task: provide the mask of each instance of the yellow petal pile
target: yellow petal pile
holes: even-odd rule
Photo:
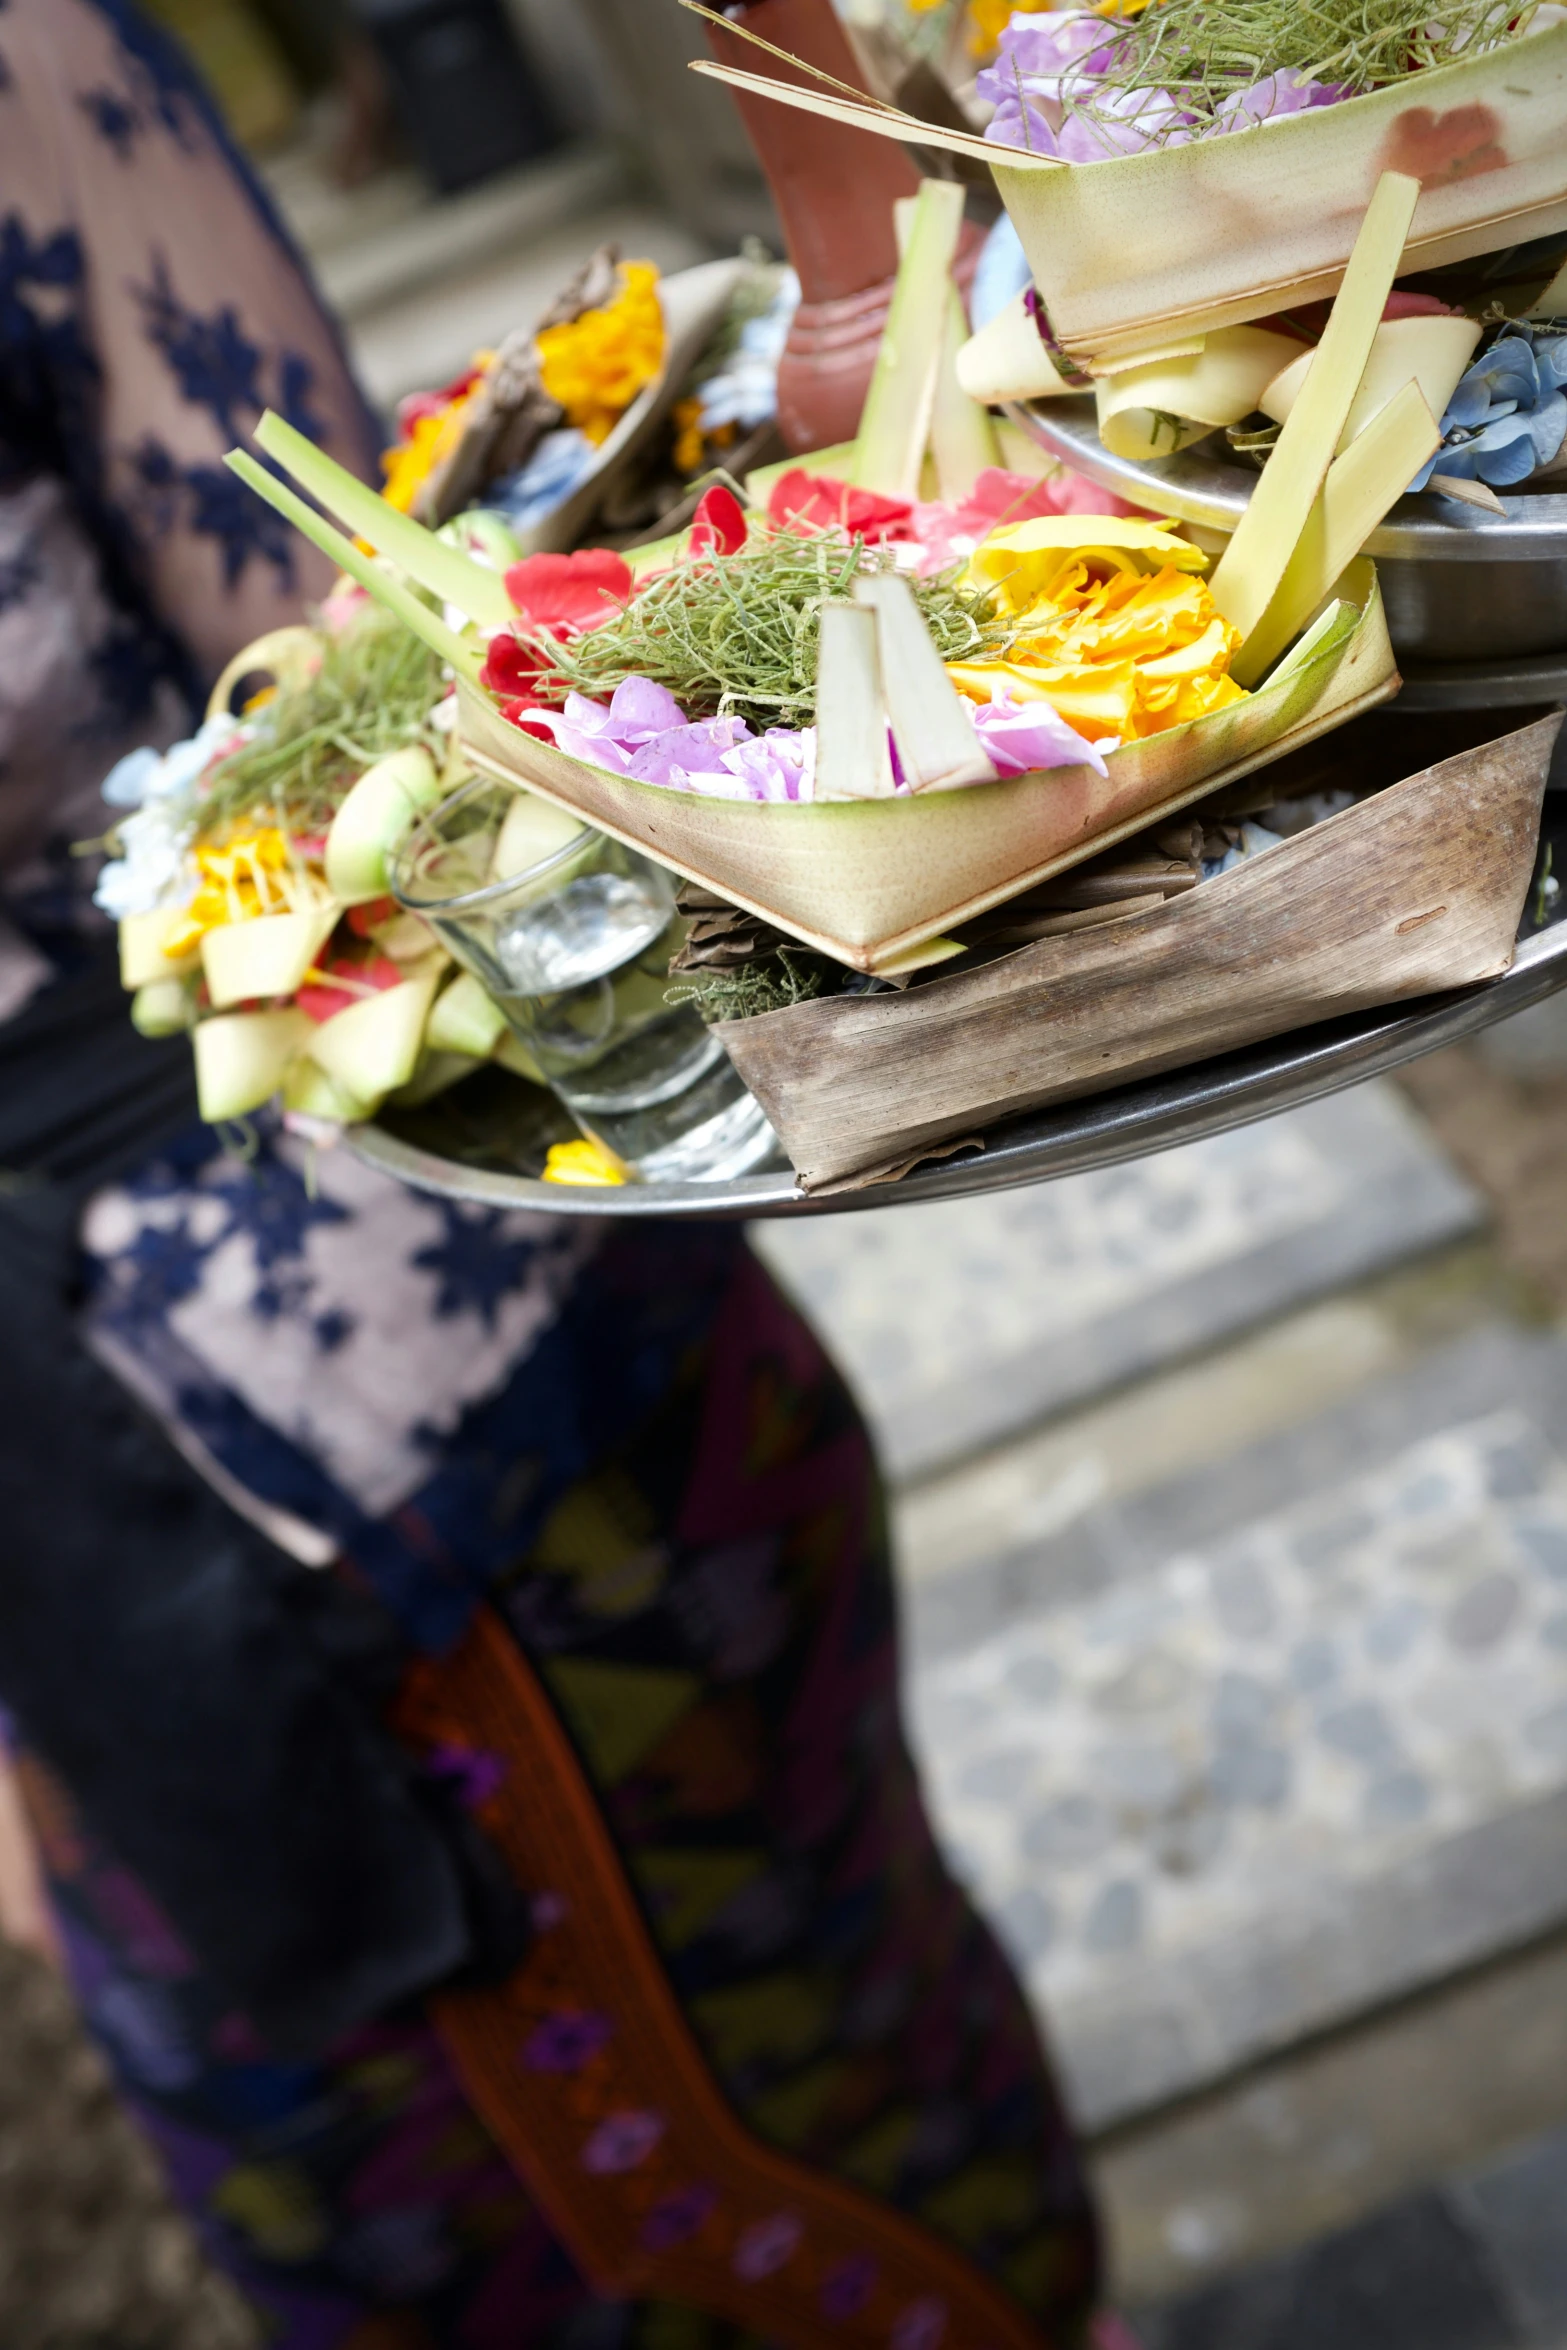
[[[163,942],[163,954],[173,963],[194,952],[208,931],[273,914],[292,912],[322,901],[324,894],[299,868],[281,831],[266,827],[220,848],[196,847],[193,857],[203,879],[177,928],[172,928]]]
[[[537,339],[543,387],[592,444],[601,445],[642,390],[659,376],[665,360],[666,330],[658,289],[660,272],[651,264],[632,262],[621,266],[621,290],[609,305],[585,312],[573,322],[545,329]]]
[[[1018,701],[1045,700],[1087,739],[1138,740],[1191,721],[1244,697],[1227,672],[1241,638],[1222,618],[1199,575],[1208,560],[1196,547],[1155,523],[1132,517],[1058,516],[995,532],[977,549],[968,566],[967,583],[989,592],[1019,632],[1005,660],[954,665],[948,672],[961,693],[987,703],[998,688]]]

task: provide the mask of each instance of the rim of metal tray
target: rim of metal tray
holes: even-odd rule
[[[1086,395],[1007,405],[1007,414],[1035,442],[1094,481],[1146,509],[1163,508],[1179,520],[1232,533],[1248,500],[1252,478],[1244,469],[1215,455],[1208,441],[1168,458],[1140,462],[1116,458],[1100,442],[1094,398]],[[1502,496],[1506,519],[1428,493],[1400,498],[1383,525],[1371,536],[1364,551],[1374,557],[1421,561],[1567,561],[1567,490]]]

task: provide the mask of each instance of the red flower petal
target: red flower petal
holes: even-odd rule
[[[296,1005],[315,1025],[323,1025],[339,1013],[350,1008],[360,999],[348,990],[319,984],[309,984],[299,989],[294,1000]]]
[[[716,484],[703,495],[694,515],[689,545],[691,554],[708,553],[729,555],[740,551],[747,544],[748,528],[745,511],[733,493],[721,484]]]
[[[569,555],[539,553],[510,568],[505,575],[507,590],[521,617],[534,629],[547,629],[563,634],[581,632],[603,624],[630,600],[634,586],[632,571],[620,555],[608,549],[585,549]]]
[[[444,387],[410,394],[399,403],[397,417],[400,436],[405,441],[411,438],[415,424],[427,417],[439,417],[458,399],[474,388],[483,371],[474,365]]]
[[[397,911],[395,903],[389,896],[350,908],[346,918],[348,927],[354,935],[367,940],[373,929],[392,920]]]
[[[809,529],[841,529],[873,545],[912,538],[913,505],[908,501],[879,496],[831,476],[811,474],[798,467],[778,479],[769,501],[769,518],[776,526]]]
[[[368,999],[367,991],[385,992],[403,983],[406,973],[388,957],[379,954],[360,962],[346,956],[335,956],[324,968],[324,979],[300,988],[294,1000],[299,1008],[318,1025]],[[352,985],[332,986],[333,979],[351,981]]]
[[[546,673],[546,666],[536,651],[524,645],[510,631],[502,631],[490,640],[486,662],[481,674],[481,683],[498,697],[513,698],[532,695],[538,682]]]

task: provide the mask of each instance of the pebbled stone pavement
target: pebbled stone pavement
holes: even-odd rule
[[[1002,1571],[945,1578],[915,1594],[910,1699],[916,1737],[949,1855],[992,1913],[1052,2021],[1081,2114],[1097,2127],[1191,2090],[1259,2054],[1546,1929],[1567,1913],[1567,1873],[1550,1865],[1567,1847],[1567,1347],[1493,1332],[1226,1469],[1164,1489]]]

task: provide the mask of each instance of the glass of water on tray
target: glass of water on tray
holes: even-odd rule
[[[669,964],[682,936],[673,877],[650,860],[533,795],[483,779],[462,787],[413,828],[392,863],[396,901],[428,922],[456,959],[481,980],[557,1095],[586,1134],[613,1154],[636,1180],[666,1183],[731,1179],[761,1166],[778,1148],[772,1129],[721,1047],[692,1008],[668,1004]]]

